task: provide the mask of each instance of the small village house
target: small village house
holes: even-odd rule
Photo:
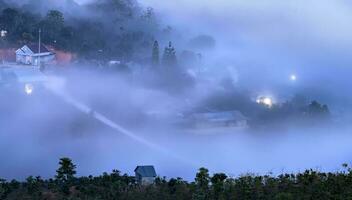
[[[40,45],[40,49],[38,44],[34,44],[30,45],[25,45],[21,48],[16,51],[16,62],[20,64],[31,65],[37,66],[41,63],[42,64],[48,64],[52,63],[55,59],[55,53],[52,52],[47,49],[44,45]]]
[[[154,166],[137,166],[135,170],[134,169],[135,174],[135,178],[137,182],[138,183],[142,185],[146,185],[153,184],[157,175],[156,176],[156,172]]]

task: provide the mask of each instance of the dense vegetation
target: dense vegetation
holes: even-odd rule
[[[195,110],[195,112],[207,112],[207,110],[216,110],[220,111],[237,110],[239,111],[249,118],[249,124],[251,128],[277,128],[290,127],[286,125],[312,126],[317,125],[321,127],[323,125],[332,122],[331,114],[328,105],[323,104],[313,99],[311,100],[303,95],[298,94],[284,102],[273,102],[271,106],[268,106],[264,104],[255,102],[252,97],[247,91],[243,91],[237,87],[231,86],[232,82],[225,82],[223,86],[224,90],[213,93],[204,100]]]
[[[316,125],[320,126],[327,125],[331,122],[331,116],[330,111],[327,105],[324,105],[315,100],[308,102],[303,96],[296,95],[295,97],[288,101],[279,104],[275,104],[269,108],[262,107],[260,111],[254,116],[250,122],[251,127],[260,128],[267,126],[269,124],[276,127],[284,127],[288,124],[293,124],[301,126],[312,126]]]
[[[2,47],[11,46],[18,46],[23,44],[37,42],[39,29],[42,29],[42,41],[47,45],[60,49],[76,53],[83,57],[100,60],[105,58],[122,60],[143,59],[146,52],[150,55],[150,49],[157,36],[166,35],[167,31],[162,31],[159,27],[152,8],[142,8],[134,0],[108,0],[96,1],[87,5],[78,5],[71,1],[70,8],[63,8],[59,7],[53,10],[54,6],[46,8],[41,8],[45,5],[52,3],[52,1],[48,2],[38,1],[29,1],[20,5],[13,3],[8,3],[4,0],[0,0],[0,29],[8,32],[7,37],[0,40]],[[67,4],[68,0],[61,4]]]
[[[352,170],[344,163],[344,170],[333,173],[327,173],[311,170],[295,174],[282,174],[278,176],[267,175],[263,176],[257,175],[244,175],[235,178],[229,177],[225,174],[221,173],[210,175],[208,170],[204,168],[200,168],[193,182],[187,182],[180,178],[173,178],[168,180],[165,178],[156,178],[154,185],[139,185],[135,182],[134,178],[126,174],[122,175],[119,171],[115,170],[111,173],[106,173],[97,177],[90,176],[86,177],[75,177],[76,171],[76,167],[69,158],[61,158],[56,176],[52,179],[45,180],[40,177],[28,177],[25,182],[20,182],[13,180],[9,182],[2,180],[0,182],[0,199],[129,199],[164,200],[168,199],[201,200],[239,199],[243,200],[256,199],[275,199],[279,200],[302,199],[352,199]]]

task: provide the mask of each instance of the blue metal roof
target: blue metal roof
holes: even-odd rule
[[[156,173],[154,166],[137,166],[135,170],[134,170],[136,174],[137,172],[140,176],[145,177],[155,177],[157,176]]]

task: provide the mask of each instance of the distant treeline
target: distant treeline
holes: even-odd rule
[[[250,121],[250,125],[254,128],[274,127],[278,128],[288,126],[286,125],[307,126],[314,126],[325,127],[323,126],[331,124],[332,120],[331,114],[329,108],[326,104],[322,104],[314,100],[308,103],[306,99],[300,95],[296,95],[292,100],[279,104],[275,104],[269,109],[261,108],[261,111],[256,114]]]
[[[246,91],[240,90],[242,88],[231,86],[231,82],[226,81],[223,84],[226,90],[213,93],[204,100],[195,110],[195,112],[204,112],[204,108],[211,110],[225,111],[232,110],[237,110],[244,114],[248,118],[249,126],[256,129],[267,128],[281,128],[288,127],[288,125],[293,125],[301,127],[308,126],[318,126],[320,127],[331,124],[333,121],[329,106],[327,104],[323,104],[319,101],[312,99],[300,94],[296,94],[290,99],[288,99],[284,102],[273,102],[271,106],[269,106],[253,101],[251,95]]]
[[[339,199],[344,200],[352,198],[352,169],[347,164],[343,164],[344,170],[332,173],[325,173],[313,170],[308,170],[301,173],[293,174],[282,174],[278,176],[267,175],[263,176],[246,174],[236,178],[229,177],[223,173],[218,173],[210,175],[208,170],[204,168],[200,168],[193,182],[188,182],[180,178],[175,178],[169,179],[157,177],[153,185],[141,185],[137,184],[134,178],[126,174],[122,175],[119,171],[115,170],[111,173],[105,173],[101,176],[75,177],[76,171],[76,167],[69,158],[61,158],[55,178],[51,179],[45,180],[40,177],[29,177],[23,182],[19,182],[15,180],[10,181],[0,180],[0,199],[6,199],[10,200],[15,199],[93,199],[102,199],[106,200],[119,199],[138,200],[142,199],[147,200],[221,200],[255,200],[259,199],[266,200],[278,200],[317,199],[321,200],[328,199]]]
[[[55,1],[50,2],[39,0],[29,1],[25,4],[6,3],[6,0],[0,0],[0,30],[5,30],[8,32],[5,38],[0,39],[0,47],[17,46],[28,43],[38,42],[38,33],[40,28],[42,31],[42,40],[44,44],[49,45],[58,49],[70,51],[78,54],[79,56],[91,59],[109,59],[113,58],[122,60],[141,59],[146,55],[150,56],[150,51],[156,36],[164,34],[167,34],[167,30],[162,31],[159,27],[152,8],[142,8],[134,0],[107,0],[95,1],[91,4],[83,5],[74,4],[72,0],[70,5],[64,8],[55,10],[37,10],[45,5]],[[46,9],[55,8],[47,5]],[[69,1],[58,2],[64,4]]]

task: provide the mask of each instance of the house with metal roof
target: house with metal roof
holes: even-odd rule
[[[42,64],[48,64],[54,61],[55,59],[55,53],[54,53],[50,51],[43,45],[36,44],[32,44],[30,45],[25,45],[21,48],[19,48],[16,52],[16,62],[20,64],[31,65],[37,66],[41,63]]]
[[[246,128],[247,126],[247,118],[240,112],[236,110],[232,110],[230,111],[208,112],[198,113],[194,113],[190,115],[190,119],[197,128],[221,127],[231,127]]]
[[[140,184],[143,185],[153,184],[157,175],[156,176],[156,172],[154,166],[137,166],[135,170],[134,169],[136,181]]]

